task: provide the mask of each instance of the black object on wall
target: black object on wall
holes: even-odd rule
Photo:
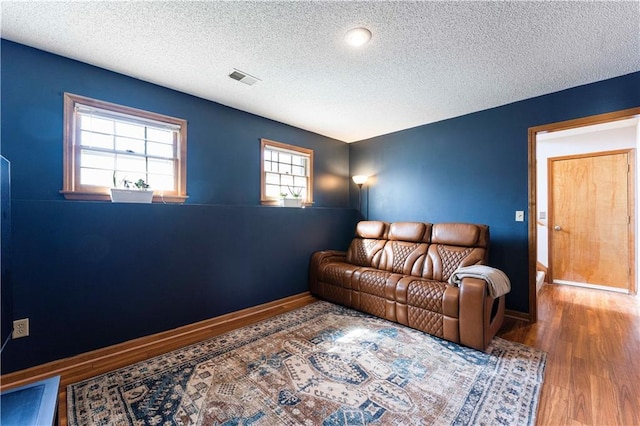
[[[0,325],[2,350],[8,341],[12,332],[12,287],[10,270],[11,224],[10,165],[9,161],[5,157],[0,157],[0,220],[1,224],[0,229],[1,250],[0,255],[0,285],[1,315]]]

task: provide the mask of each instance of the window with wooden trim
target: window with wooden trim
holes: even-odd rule
[[[154,201],[179,203],[186,201],[186,162],[187,124],[186,120],[167,116],[71,94],[64,93],[64,179],[62,193],[67,199],[86,200],[109,200],[111,187],[124,188],[129,182],[138,182],[141,178],[154,193]]]
[[[283,198],[300,198],[303,206],[309,206],[313,204],[313,150],[264,139],[261,139],[261,203],[265,205],[281,205]]]

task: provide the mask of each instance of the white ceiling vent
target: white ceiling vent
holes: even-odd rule
[[[233,79],[241,82],[250,86],[260,81],[262,81],[261,80],[246,73],[242,71],[238,70],[234,68],[234,70],[230,75],[229,73],[229,77]]]

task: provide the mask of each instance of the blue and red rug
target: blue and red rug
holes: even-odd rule
[[[467,425],[471,424],[534,425],[546,360],[546,352],[495,337],[486,353],[460,346],[403,326],[325,302],[317,303],[152,359],[68,386],[68,425],[348,425]]]

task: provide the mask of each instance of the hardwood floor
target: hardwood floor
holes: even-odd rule
[[[640,425],[640,298],[617,293],[573,287],[545,284],[540,291],[538,298],[538,322],[532,325],[508,317],[498,335],[503,338],[536,347],[548,352],[548,358],[537,418],[537,425]]]

